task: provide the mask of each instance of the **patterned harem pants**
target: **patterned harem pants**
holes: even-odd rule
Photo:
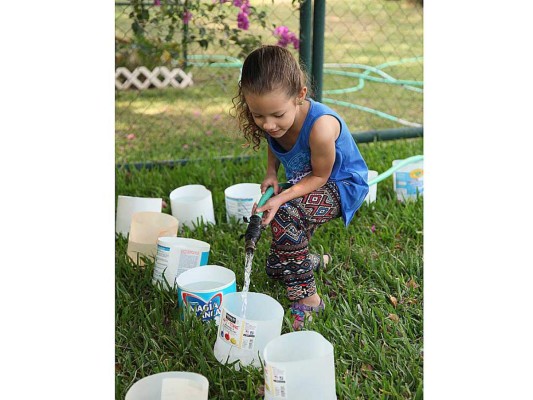
[[[316,287],[313,269],[320,260],[317,256],[309,253],[308,248],[310,239],[318,226],[341,215],[341,209],[339,192],[337,186],[334,182],[329,182],[318,189],[302,197],[291,200],[280,207],[270,224],[272,233],[272,241],[266,267],[266,271],[269,277],[283,281],[288,291],[288,298],[292,301],[309,297],[316,293]]]

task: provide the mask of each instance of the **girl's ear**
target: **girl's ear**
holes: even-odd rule
[[[307,92],[307,88],[305,85],[300,91],[298,97],[300,98],[298,99],[304,100],[306,97]]]

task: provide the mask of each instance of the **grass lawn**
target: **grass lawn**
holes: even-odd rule
[[[337,397],[341,399],[422,399],[423,334],[423,200],[399,204],[392,189],[392,178],[379,183],[377,201],[369,206],[363,205],[347,229],[340,220],[334,220],[318,229],[310,244],[313,250],[322,246],[335,257],[331,267],[317,274],[317,287],[326,304],[326,313],[307,327],[322,334],[334,347]],[[123,399],[131,384],[148,375],[171,370],[196,372],[205,376],[210,382],[209,399],[262,399],[263,370],[247,367],[238,372],[218,362],[212,353],[216,337],[216,324],[204,323],[194,317],[179,319],[176,291],[170,290],[156,290],[151,284],[153,262],[142,268],[131,263],[126,254],[127,240],[119,235],[116,242],[116,399]],[[161,197],[169,204],[168,194],[176,187],[194,183],[205,184],[212,192],[217,224],[191,230],[185,229],[179,235],[205,241],[211,244],[209,263],[232,269],[237,276],[237,290],[241,290],[244,282],[244,241],[238,237],[245,231],[241,225],[225,223],[224,188],[239,182],[261,182],[267,160],[263,150],[254,157],[240,162],[222,161],[192,162],[180,167],[136,171],[116,170],[116,194]],[[392,160],[423,153],[423,139],[412,139],[390,142],[378,142],[358,145],[370,168],[382,172],[391,166]],[[282,285],[267,278],[264,265],[270,242],[270,232],[266,229],[255,254],[250,290],[267,294],[278,300],[286,310],[289,304]],[[281,334],[293,331],[286,311]]]

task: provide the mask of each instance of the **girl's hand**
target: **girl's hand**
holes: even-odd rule
[[[271,222],[279,208],[283,204],[281,200],[275,196],[269,199],[263,206],[257,208],[254,203],[254,209],[253,213],[263,212],[262,219],[262,225],[267,226]]]
[[[279,186],[277,176],[273,175],[267,175],[263,181],[260,186],[261,193],[264,194],[267,189],[271,186],[273,187],[274,191],[274,195],[278,195],[280,190]]]
[[[265,179],[263,183],[262,185],[261,183],[261,193],[264,194],[269,187],[272,186],[274,187],[274,195],[279,194],[280,190],[280,188],[277,179],[273,180]],[[258,203],[254,202],[251,213],[251,215],[255,215],[256,213],[261,211],[257,211],[257,204]],[[264,182],[270,182],[268,183],[264,184],[266,183]]]

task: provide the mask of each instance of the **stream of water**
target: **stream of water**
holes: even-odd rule
[[[244,284],[242,292],[242,311],[241,309],[242,318],[245,318],[247,306],[247,292],[249,291],[250,279],[252,268],[252,264],[254,256],[254,251],[246,251],[245,260],[245,271]]]

